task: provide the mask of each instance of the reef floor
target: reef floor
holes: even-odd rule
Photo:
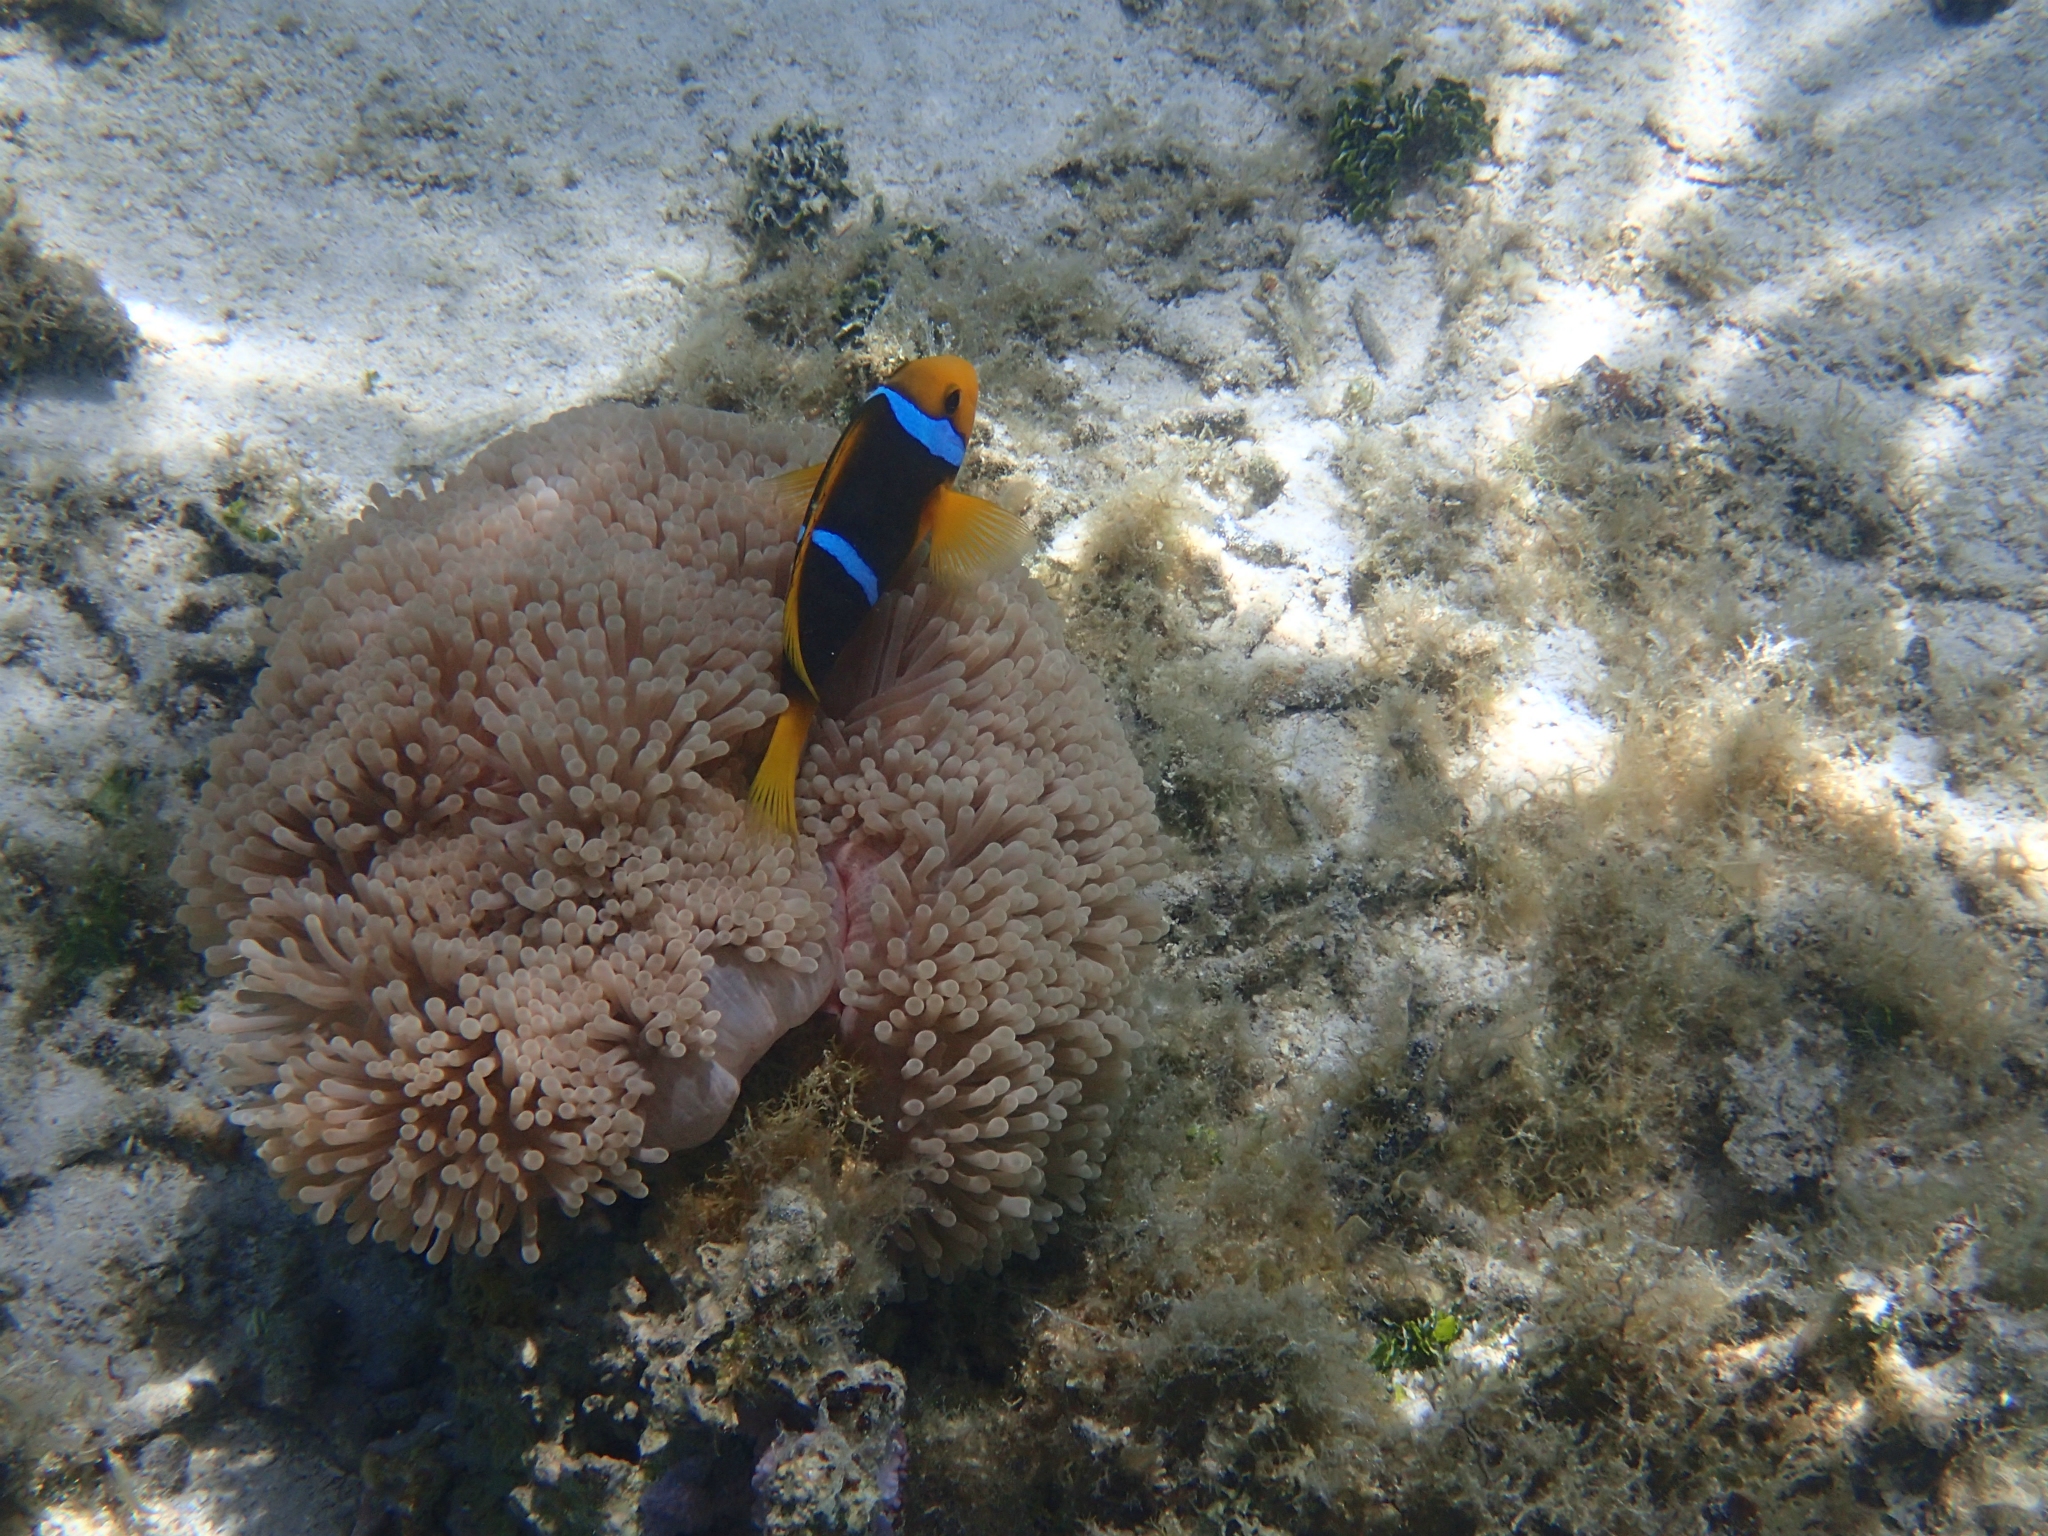
[[[1329,5],[1257,0],[891,6],[886,27],[821,7],[97,3],[0,7],[0,159],[42,254],[84,262],[135,328],[114,371],[50,373],[49,297],[88,282],[8,246],[0,570],[0,1532],[1410,1532],[1414,1533],[2048,1531],[2048,489],[2043,486],[2048,13],[2037,3],[1584,0]],[[292,1212],[238,1133],[167,869],[212,741],[247,703],[276,582],[378,482],[442,479],[497,435],[591,400],[672,401],[827,421],[894,362],[937,349],[973,356],[985,391],[964,485],[1026,516],[1071,645],[1108,684],[1173,841],[1165,941],[1134,1009],[1147,1042],[1103,1178],[1039,1257],[941,1286],[902,1275],[883,1230],[899,1196],[822,1031],[798,1031],[750,1078],[735,1132],[608,1213],[553,1230],[544,1262],[422,1262]],[[1354,224],[1330,177],[1328,127],[1393,58],[1400,83],[1464,82],[1484,109],[1488,148],[1406,178]]]

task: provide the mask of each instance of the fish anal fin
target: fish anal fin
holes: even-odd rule
[[[1019,517],[990,502],[944,487],[935,492],[926,513],[932,569],[942,582],[954,584],[977,579],[1019,559],[1032,545],[1031,533]]]
[[[794,527],[800,524],[808,508],[818,481],[827,465],[822,462],[789,470],[770,478],[768,483],[773,493],[776,509],[782,526]]]
[[[793,836],[796,831],[795,788],[797,774],[807,746],[816,705],[808,700],[790,697],[785,711],[778,719],[768,747],[750,788],[749,801],[754,811],[776,829]]]

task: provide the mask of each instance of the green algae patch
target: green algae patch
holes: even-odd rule
[[[1377,80],[1365,77],[1337,95],[1330,109],[1327,136],[1329,170],[1340,206],[1353,223],[1378,223],[1390,214],[1394,198],[1407,188],[1429,180],[1450,181],[1462,178],[1476,158],[1490,149],[1493,131],[1482,101],[1465,82],[1440,76],[1428,88],[1395,86],[1405,60],[1397,57],[1387,63]]]
[[[198,969],[175,919],[179,896],[167,873],[176,835],[162,814],[161,791],[140,769],[123,766],[110,771],[79,807],[94,825],[96,835],[82,850],[41,860],[10,861],[29,892],[37,950],[46,967],[35,1000],[39,1012],[70,1005],[103,973],[132,967],[124,992],[139,984],[156,991],[188,983]]]
[[[1447,1359],[1450,1347],[1463,1334],[1463,1325],[1459,1318],[1449,1312],[1433,1312],[1425,1317],[1393,1322],[1384,1327],[1375,1341],[1369,1359],[1374,1368],[1384,1373],[1425,1370],[1440,1365]]]
[[[756,139],[737,227],[754,248],[757,260],[775,260],[793,247],[815,247],[840,211],[854,202],[842,130],[811,120],[785,119]]]

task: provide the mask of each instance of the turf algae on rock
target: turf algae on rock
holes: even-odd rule
[[[78,375],[126,378],[142,345],[140,335],[122,307],[108,295],[96,274],[73,257],[44,255],[34,227],[12,186],[0,187],[0,386],[13,385],[35,374]]]

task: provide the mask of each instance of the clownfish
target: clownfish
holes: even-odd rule
[[[869,394],[823,463],[777,476],[777,495],[784,507],[804,506],[783,614],[784,692],[789,697],[750,789],[750,801],[766,819],[788,834],[795,831],[795,782],[824,683],[839,656],[916,551],[928,544],[931,569],[942,582],[958,584],[1018,556],[1029,544],[1028,532],[1014,514],[953,488],[975,420],[979,381],[972,365],[960,357],[936,356],[910,361]]]

